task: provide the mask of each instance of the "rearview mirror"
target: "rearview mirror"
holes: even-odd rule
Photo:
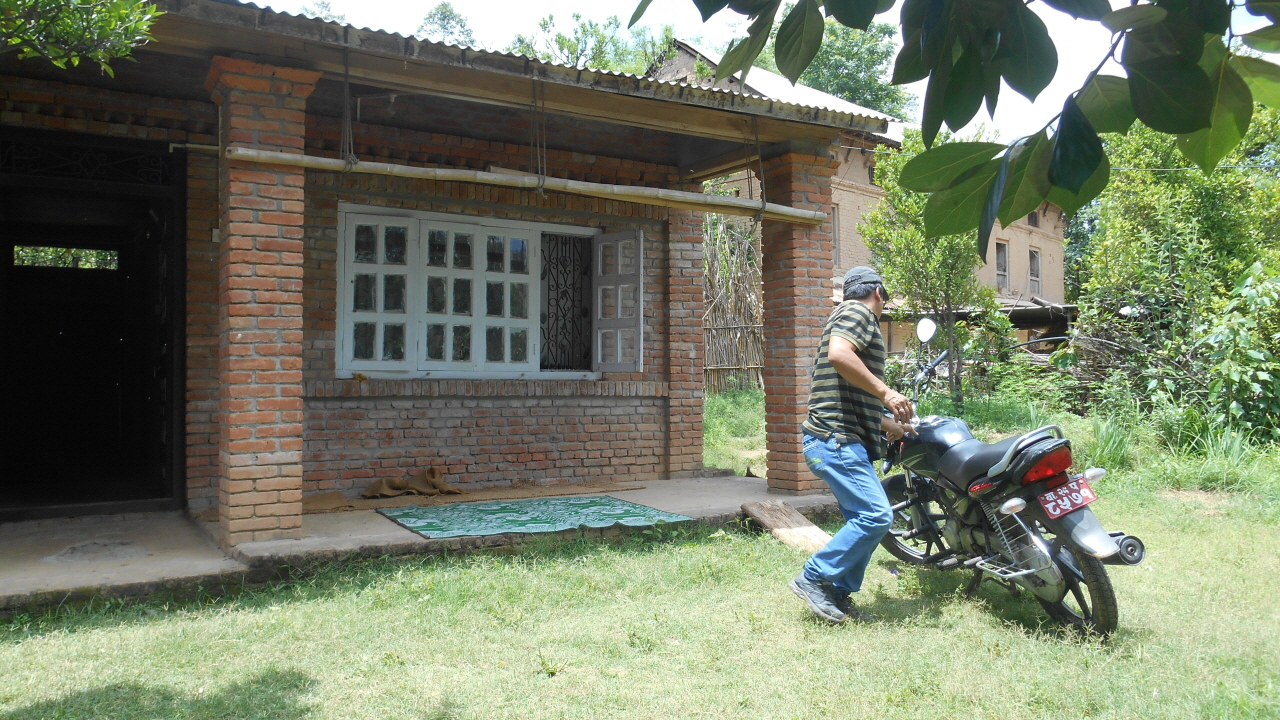
[[[916,324],[916,335],[920,343],[928,343],[936,333],[937,327],[936,322],[929,318],[923,318]]]

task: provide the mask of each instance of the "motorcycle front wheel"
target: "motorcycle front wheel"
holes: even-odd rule
[[[890,530],[881,541],[882,547],[899,560],[911,564],[922,564],[925,558],[946,548],[940,530],[946,518],[934,502],[926,502],[895,512]],[[883,479],[882,483],[890,505],[898,505],[915,496],[909,491],[905,474],[896,474]],[[923,532],[909,539],[902,539],[903,534],[923,527],[927,528]]]
[[[1063,599],[1057,602],[1051,602],[1041,599],[1040,603],[1054,621],[1084,632],[1104,636],[1110,635],[1118,626],[1118,607],[1115,594],[1104,564],[1099,560],[1068,546],[1065,551],[1070,553],[1083,581],[1069,568],[1065,567],[1059,562],[1068,590]]]

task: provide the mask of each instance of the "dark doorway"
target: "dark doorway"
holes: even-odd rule
[[[30,138],[0,138],[0,182],[7,186],[0,202],[0,248],[5,252],[1,326],[6,342],[0,369],[10,381],[0,399],[7,430],[0,439],[0,519],[11,519],[176,508],[182,505],[180,407],[181,358],[180,271],[181,250],[177,193],[172,188],[91,178],[48,178],[39,164],[6,165],[5,150]],[[154,145],[81,146],[60,137],[25,150],[29,155],[115,152],[121,156],[149,152],[166,165],[175,161]],[[172,178],[171,167],[161,175]]]

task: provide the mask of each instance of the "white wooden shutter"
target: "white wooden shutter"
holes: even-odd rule
[[[594,241],[592,274],[593,282],[593,370],[600,372],[641,372],[643,368],[643,234],[640,230],[596,236]]]

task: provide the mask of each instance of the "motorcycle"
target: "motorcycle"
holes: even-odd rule
[[[1140,564],[1146,551],[1138,537],[1106,530],[1088,505],[1098,498],[1092,486],[1107,471],[1092,467],[1074,475],[1068,472],[1073,463],[1071,442],[1056,424],[990,444],[975,438],[964,421],[955,417],[929,416],[912,420],[913,433],[892,444],[883,463],[883,484],[894,514],[893,525],[881,545],[904,563],[946,570],[973,571],[966,595],[974,594],[984,580],[994,581],[1018,595],[1022,589],[1032,594],[1055,622],[1104,637],[1118,626],[1118,607],[1106,566]],[[914,406],[921,384],[933,376],[948,353],[944,352],[917,372],[912,381],[912,401]],[[925,318],[916,328],[922,346],[934,336],[936,324]]]

